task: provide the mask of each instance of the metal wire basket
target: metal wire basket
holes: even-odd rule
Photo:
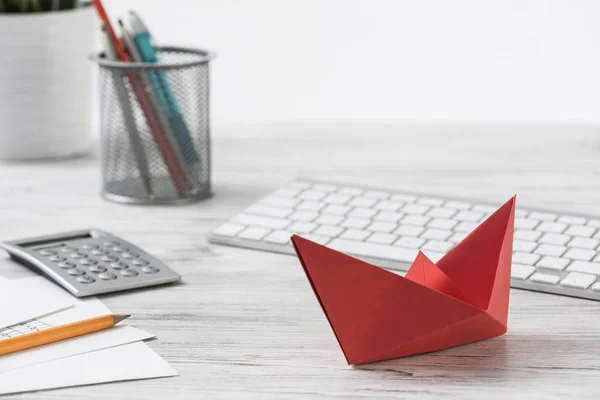
[[[210,165],[209,82],[209,62],[215,54],[202,50],[174,47],[162,47],[158,49],[159,63],[126,63],[108,60],[102,53],[91,57],[100,66],[100,90],[103,197],[115,202],[141,204],[163,204],[184,203],[209,197],[211,193]]]

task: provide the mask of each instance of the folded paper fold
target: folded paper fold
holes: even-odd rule
[[[405,277],[396,274],[315,243],[296,235],[292,236],[292,242],[312,288],[331,326],[349,364],[360,364],[433,351],[498,336],[506,332],[508,309],[515,201],[513,197],[435,264],[420,251]]]

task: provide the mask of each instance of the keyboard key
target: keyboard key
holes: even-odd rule
[[[344,215],[351,210],[351,207],[344,205],[330,204],[321,211],[322,213],[327,214],[340,215]]]
[[[593,284],[591,288],[594,291],[600,291],[600,282]]]
[[[583,273],[576,272],[572,272],[559,283],[563,286],[570,287],[582,289],[586,289],[596,281],[596,276]]]
[[[444,253],[451,249],[453,246],[453,244],[445,241],[430,240],[421,248],[424,250],[430,250],[438,252],[442,252]]]
[[[586,219],[582,217],[570,216],[560,216],[557,221],[571,225],[585,225],[586,221]]]
[[[586,261],[590,261],[596,254],[596,252],[592,250],[586,249],[570,248],[562,257],[567,258],[575,260]]]
[[[529,215],[530,218],[545,221],[554,221],[556,220],[558,216],[556,214],[544,212],[531,212]]]
[[[585,226],[573,225],[575,226],[570,226],[564,233],[568,235],[585,238],[590,238],[596,232],[596,228]]]
[[[372,190],[367,190],[364,194],[365,197],[369,197],[377,199],[387,199],[390,195],[390,193],[382,191]]]
[[[568,241],[568,246],[571,247],[575,247],[589,249],[594,249],[600,245],[600,240],[580,237],[574,237],[569,243]]]
[[[373,220],[378,221],[393,222],[397,222],[406,215],[402,213],[394,212],[383,211],[379,213],[374,217],[373,216]]]
[[[417,215],[408,215],[401,220],[401,224],[424,226],[430,219],[430,217],[423,216]]]
[[[283,208],[273,207],[257,204],[255,204],[246,209],[244,212],[248,214],[260,215],[264,216],[284,218],[291,214],[291,209],[287,209]]]
[[[248,228],[247,228],[239,234],[238,235],[239,238],[251,240],[260,240],[264,238],[265,236],[271,232],[271,230],[264,228],[254,227],[250,227]]]
[[[515,218],[514,224],[514,228],[517,229],[525,229],[532,230],[538,225],[539,225],[540,221],[527,218]]]
[[[428,213],[427,215],[434,218],[443,218],[447,219],[451,217],[458,212],[454,209],[441,207],[435,207],[437,208],[432,208]]]
[[[350,201],[349,205],[355,207],[359,207],[368,208],[373,206],[377,201],[377,199],[364,197],[357,197]]]
[[[309,233],[313,231],[313,230],[317,228],[317,225],[313,223],[307,222],[296,222],[294,223],[288,227],[288,230],[297,234],[304,233]]]
[[[568,266],[567,270],[569,271],[586,273],[596,275],[600,275],[600,263],[590,262],[578,261],[574,261]]]
[[[519,240],[514,240],[513,245],[513,251],[524,252],[532,252],[538,244],[534,242]]]
[[[540,258],[540,256],[536,254],[518,252],[514,252],[516,253],[513,253],[512,261],[517,264],[534,265]]]
[[[284,197],[271,196],[265,198],[260,201],[261,204],[266,205],[283,208],[292,208],[296,206],[300,201],[292,198]]]
[[[540,246],[535,249],[534,253],[544,256],[550,256],[559,257],[567,251],[567,247],[563,246],[548,244],[541,244]]]
[[[553,257],[549,256],[545,256],[535,265],[539,268],[540,267],[560,271],[564,270],[571,261],[567,259],[563,258]]]
[[[426,229],[418,226],[402,225],[394,232],[395,234],[403,236],[415,236],[415,237],[421,234],[421,233]]]
[[[319,211],[326,206],[326,203],[317,201],[303,201],[297,208],[298,210],[309,211]]]
[[[346,195],[355,196],[361,195],[363,192],[363,190],[358,188],[350,187],[342,187],[338,189],[338,193]]]
[[[289,219],[293,221],[302,221],[309,222],[315,219],[319,214],[315,212],[307,211],[297,211],[295,212],[289,216]]]
[[[455,221],[447,219],[439,218],[435,218],[426,225],[430,228],[448,229],[446,230],[448,230],[452,229],[457,223],[457,221]]]
[[[318,235],[309,234],[301,236],[304,238],[310,240],[314,242],[322,245],[326,245],[331,239],[327,237]]]
[[[449,237],[451,236],[452,232],[447,230],[435,229],[428,229],[420,236],[425,239],[445,240]]]
[[[347,229],[340,237],[344,239],[354,240],[357,241],[362,241],[366,239],[372,233],[367,231],[354,229]]]
[[[272,232],[263,239],[263,241],[268,243],[283,244],[291,244],[290,239],[292,235],[292,232],[288,231],[281,231],[277,230],[279,231],[274,231]]]
[[[299,199],[309,200],[313,200],[315,201],[320,200],[327,196],[326,192],[311,190],[306,190],[301,193],[298,196]]]
[[[517,264],[512,264],[511,271],[511,277],[517,279],[524,280],[528,278],[531,274],[535,272],[535,267],[527,265]]]
[[[398,237],[394,235],[387,233],[374,233],[365,240],[368,242],[389,245],[398,239]]]
[[[343,221],[344,217],[341,216],[324,214],[320,216],[313,222],[323,225],[337,225],[341,223]]]
[[[484,215],[481,213],[469,211],[461,211],[455,215],[454,218],[455,219],[459,221],[472,222],[478,222],[482,219]]]
[[[447,239],[447,241],[452,243],[456,244],[460,242],[465,239],[468,234],[469,233],[463,232],[455,232],[451,237]]]
[[[514,239],[518,239],[522,240],[533,241],[537,240],[542,234],[543,233],[535,231],[529,230],[519,229],[514,232]]]
[[[549,284],[555,285],[560,279],[558,276],[537,272],[531,276],[530,280],[533,282]]]
[[[391,196],[391,200],[398,201],[405,203],[411,203],[416,201],[417,197],[413,195],[405,194],[394,194]]]
[[[438,207],[443,205],[444,201],[440,199],[428,197],[422,197],[417,200],[417,204],[421,204]]]
[[[335,237],[342,233],[344,230],[343,228],[332,226],[328,226],[324,225],[326,226],[321,226],[316,230],[313,233],[316,235],[324,236],[329,237]]]
[[[225,223],[217,228],[211,233],[222,236],[227,236],[231,237],[235,236],[245,228],[246,226],[244,225],[228,223]]]
[[[395,201],[386,200],[382,200],[377,203],[374,207],[375,209],[385,211],[396,211],[405,204]]]
[[[290,221],[286,219],[275,218],[258,216],[246,214],[239,214],[233,217],[232,221],[239,224],[253,226],[261,227],[273,229],[283,229],[290,224]]]
[[[418,253],[418,249],[411,249],[394,246],[383,245],[371,243],[352,241],[338,238],[333,240],[332,240],[329,246],[334,249],[342,252],[360,256],[366,256],[393,260],[412,263]]]
[[[403,236],[394,243],[395,246],[398,246],[412,248],[420,248],[425,242],[425,240],[420,238],[413,237],[407,236]]]
[[[595,219],[593,220],[589,220],[586,225],[587,226],[596,228],[600,228],[600,220]]]
[[[374,222],[366,228],[367,230],[375,232],[389,233],[393,231],[393,230],[397,228],[397,224],[393,223],[385,222]]]
[[[359,218],[346,218],[341,224],[341,226],[348,228],[362,229],[369,225],[371,220]]]
[[[377,212],[376,210],[367,208],[363,208],[357,207],[352,210],[349,214],[347,214],[348,217],[357,218],[363,218],[368,219],[374,216]]]
[[[471,205],[471,204],[465,202],[457,201],[448,201],[445,203],[445,207],[446,207],[458,210],[466,210],[470,209]]]
[[[491,214],[497,210],[498,208],[497,206],[483,205],[474,205],[471,211],[483,213],[486,216]]]
[[[461,232],[469,233],[473,231],[478,225],[478,224],[470,222],[460,222],[454,229],[454,231]]]
[[[350,195],[338,194],[330,194],[330,195],[326,197],[323,201],[327,203],[336,204],[346,204],[352,198]]]
[[[563,233],[566,228],[567,230],[567,225],[562,223],[550,222],[543,222],[535,229],[538,231],[546,233]]]
[[[301,191],[300,189],[296,188],[281,188],[277,190],[272,194],[272,195],[276,197],[290,197],[292,198],[297,196]]]
[[[307,189],[311,187],[313,185],[309,182],[303,181],[295,181],[288,184],[289,188],[290,187],[301,189]]]
[[[326,192],[334,192],[337,190],[337,186],[330,184],[317,183],[312,186],[312,187],[314,190]]]
[[[562,234],[545,234],[537,241],[540,243],[544,243],[560,245],[564,245],[572,239],[570,236]]]
[[[400,210],[403,212],[407,214],[423,215],[424,214],[430,209],[430,207],[426,205],[414,204],[407,204]]]

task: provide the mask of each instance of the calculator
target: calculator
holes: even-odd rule
[[[41,273],[61,286],[77,297],[83,297],[180,281],[181,277],[161,261],[134,245],[116,236],[98,229],[89,230],[77,231],[0,243],[0,247],[6,250],[12,259]]]

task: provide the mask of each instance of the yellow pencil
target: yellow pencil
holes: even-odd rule
[[[129,315],[104,315],[101,316],[50,328],[40,331],[30,333],[8,339],[0,340],[0,356],[11,353],[59,341],[111,328],[123,320],[129,317]]]

